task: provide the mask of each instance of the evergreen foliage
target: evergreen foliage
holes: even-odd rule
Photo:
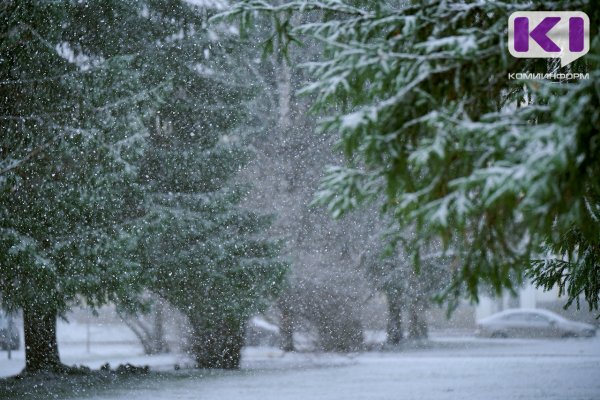
[[[245,210],[239,205],[248,189],[236,181],[235,176],[251,156],[245,144],[247,133],[241,123],[248,121],[246,107],[252,96],[243,65],[244,57],[227,25],[206,29],[206,14],[214,10],[198,9],[180,2],[181,11],[172,6],[161,9],[151,9],[156,18],[177,19],[181,26],[174,43],[154,66],[156,79],[169,76],[171,88],[168,101],[161,105],[157,111],[140,177],[145,189],[146,224],[142,230],[139,250],[144,268],[149,276],[149,287],[187,316],[190,323],[190,350],[198,366],[204,368],[238,368],[245,323],[250,316],[264,309],[283,283],[286,266],[278,257],[278,244],[258,236],[271,224],[271,216]]]
[[[23,308],[27,354],[26,370],[60,369],[55,333],[55,318],[76,302],[84,301],[94,307],[110,302],[130,301],[141,285],[139,267],[128,255],[135,249],[130,223],[138,214],[135,204],[142,198],[136,180],[136,163],[142,154],[145,132],[143,119],[155,94],[141,88],[134,57],[104,53],[71,36],[73,26],[90,29],[78,17],[80,5],[67,2],[7,1],[1,5],[0,108],[0,144],[2,172],[0,178],[0,291],[4,308],[11,310]],[[110,35],[110,30],[94,27],[101,34]]]
[[[418,268],[422,251],[441,240],[445,256],[450,258],[454,277],[443,293],[454,300],[465,291],[475,300],[481,283],[490,284],[498,294],[504,287],[513,291],[526,275],[547,289],[559,283],[572,301],[583,293],[591,309],[597,309],[599,288],[598,269],[600,228],[597,211],[600,192],[598,184],[600,107],[599,73],[600,35],[592,32],[590,54],[561,70],[555,61],[513,59],[507,51],[507,23],[510,13],[521,10],[580,10],[589,14],[591,26],[598,26],[600,14],[593,2],[579,1],[510,2],[506,1],[471,2],[467,1],[371,2],[367,8],[336,0],[288,2],[275,6],[261,0],[247,0],[239,3],[219,18],[237,16],[244,27],[257,11],[275,16],[278,39],[286,42],[306,34],[327,45],[329,59],[305,65],[314,73],[315,81],[303,90],[317,95],[316,108],[328,115],[321,128],[340,135],[339,145],[347,155],[347,164],[329,169],[317,199],[337,217],[365,202],[384,196],[384,212],[393,217],[390,241],[402,244]],[[508,73],[562,71],[589,71],[589,79],[565,82],[508,80]],[[315,11],[325,16],[320,22],[290,26],[290,14]]]
[[[210,68],[203,64],[219,44],[214,40],[210,43],[205,25],[207,10],[183,1],[117,0],[104,2],[40,1],[4,1],[0,7],[0,176],[0,291],[3,309],[24,311],[27,372],[42,370],[66,371],[60,362],[56,340],[56,318],[77,303],[95,308],[111,302],[132,311],[142,306],[137,295],[147,288],[157,291],[181,309],[196,311],[192,324],[197,331],[214,333],[214,325],[226,320],[236,327],[235,334],[243,333],[244,318],[259,310],[282,282],[286,266],[276,259],[277,245],[267,241],[254,240],[252,235],[268,225],[270,218],[238,209],[244,190],[231,182],[247,156],[235,127],[242,113],[240,94],[246,93],[242,83],[220,73],[227,56],[217,58]],[[218,354],[224,348],[210,349]],[[232,49],[222,48],[222,55]]]

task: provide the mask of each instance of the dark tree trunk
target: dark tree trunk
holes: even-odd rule
[[[196,363],[196,368],[219,369],[239,369],[241,358],[241,352],[244,342],[244,326],[240,323],[223,323],[218,326],[202,329],[201,325],[195,325],[194,330],[194,335],[192,339],[192,350]]]
[[[60,362],[56,335],[57,311],[50,309],[44,309],[33,306],[23,308],[25,350],[25,373],[34,373],[43,371],[62,372],[66,367]]]
[[[281,314],[280,330],[281,334],[281,341],[280,345],[281,349],[288,352],[295,350],[294,346],[293,335],[293,316],[290,308],[287,301],[283,300],[283,295],[279,302],[279,307]]]
[[[402,300],[400,291],[396,289],[386,291],[387,298],[388,312],[387,335],[387,343],[391,345],[397,345],[401,343],[403,338],[402,309]]]

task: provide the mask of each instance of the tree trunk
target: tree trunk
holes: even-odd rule
[[[286,60],[282,59],[278,66],[276,74],[277,78],[278,106],[278,127],[284,130],[287,129],[291,126],[291,96],[292,92],[291,85],[291,73],[290,68]]]
[[[409,328],[408,326],[409,337],[412,339],[426,339],[428,336],[428,331],[427,324],[424,313],[425,313],[424,301],[417,296],[417,297],[411,300],[409,307]]]
[[[153,306],[152,312],[146,316],[131,314],[119,313],[121,320],[127,325],[140,341],[146,355],[152,355],[165,353],[169,353],[169,347],[166,339],[164,326],[165,322],[165,312],[163,300],[157,300]]]
[[[224,322],[218,326],[202,329],[201,325],[194,324],[194,331],[192,341],[192,352],[195,359],[197,368],[218,369],[239,369],[241,357],[241,352],[244,342],[244,326],[240,323],[228,323]]]
[[[287,300],[282,297],[281,296],[280,300],[278,305],[281,313],[280,329],[281,337],[281,341],[280,346],[283,351],[289,352],[295,350],[293,336],[293,316]]]
[[[152,342],[153,354],[168,353],[169,351],[168,345],[167,341],[165,337],[164,322],[165,317],[164,312],[164,304],[159,300],[154,306],[155,310],[154,311],[153,330],[151,340]]]
[[[25,352],[25,373],[34,373],[44,371],[61,372],[66,368],[60,361],[57,342],[56,331],[57,314],[56,310],[50,309],[44,309],[33,306],[28,306],[23,309]]]
[[[391,345],[396,345],[400,344],[403,338],[402,313],[402,300],[400,291],[396,289],[391,289],[386,291],[388,310],[387,337],[387,343]]]

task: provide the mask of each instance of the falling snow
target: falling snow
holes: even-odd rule
[[[599,93],[598,32],[590,32],[590,53],[570,64],[565,75],[555,59],[514,59],[507,51],[508,16],[524,7],[513,2],[289,0],[178,0],[36,1],[6,0],[0,7],[0,399],[335,399],[599,399],[600,342],[597,337],[600,284]],[[550,0],[535,8],[557,10],[572,6],[568,1]],[[594,27],[600,22],[593,4],[580,5]],[[541,76],[544,80],[507,79],[508,75]],[[590,78],[550,81],[549,75]]]

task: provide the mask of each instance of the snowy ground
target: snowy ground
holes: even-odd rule
[[[143,354],[142,348],[134,334],[125,325],[105,324],[93,323],[89,325],[59,321],[57,328],[57,334],[59,345],[59,349],[62,361],[68,365],[86,365],[95,369],[108,362],[113,366],[123,363],[142,364],[157,367],[171,366],[182,360],[182,356],[171,354],[148,357]],[[24,367],[23,333],[21,330],[21,350],[12,353],[12,359],[8,361],[7,352],[0,351],[0,377],[11,376],[19,373]]]
[[[108,361],[114,366],[120,363],[150,364],[156,370],[163,371],[144,378],[118,382],[100,390],[88,390],[69,398],[103,400],[240,399],[280,400],[353,399],[568,399],[600,400],[600,338],[586,339],[551,340],[479,339],[468,337],[436,336],[428,348],[344,355],[307,353],[285,354],[274,348],[247,348],[244,353],[243,370],[234,372],[215,372],[191,370],[173,371],[174,363],[186,364],[187,360],[178,354],[153,357],[142,356],[140,347],[133,344],[106,343],[92,345],[90,353],[86,353],[85,344],[73,342],[62,344],[62,358],[68,363],[85,364],[95,368]],[[0,374],[5,376],[18,372],[23,365],[22,352],[18,352],[12,361],[6,360],[6,353],[0,353]]]
[[[130,400],[155,399],[258,399],[262,400],[311,399],[346,400],[361,399],[572,399],[600,400],[600,343],[599,339],[556,341],[482,341],[474,340],[461,341],[456,339],[452,341],[440,341],[441,346],[427,350],[361,354],[354,357],[328,356],[321,360],[315,355],[302,355],[286,356],[268,359],[258,351],[248,357],[246,370],[235,373],[224,373],[207,377],[199,374],[183,380],[154,382],[134,388],[117,388],[92,399],[97,400],[121,399],[126,397]],[[254,368],[251,361],[258,362],[263,358],[261,368]],[[297,364],[284,364],[295,357]]]

